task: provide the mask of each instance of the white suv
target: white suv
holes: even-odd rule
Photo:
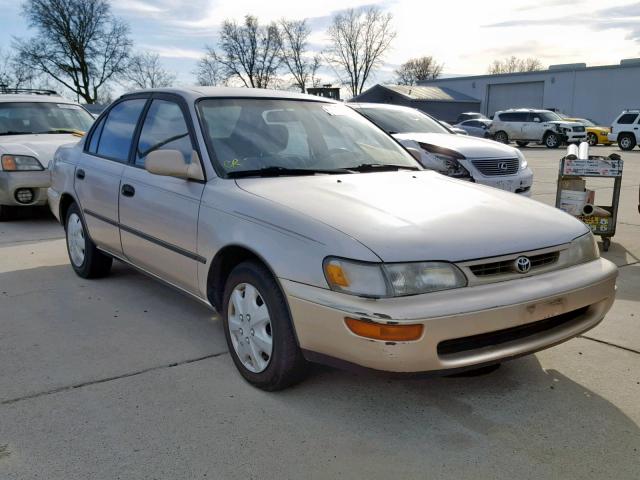
[[[563,142],[576,143],[586,140],[587,136],[585,127],[580,123],[565,120],[554,112],[547,110],[525,109],[512,109],[496,112],[489,130],[490,135],[497,141],[503,143],[514,141],[522,148],[531,142],[543,144],[549,148],[558,148]]]
[[[636,109],[632,109],[628,110],[624,110],[612,124],[610,133],[608,135],[608,141],[617,142],[621,150],[632,150],[640,141],[640,110]]]

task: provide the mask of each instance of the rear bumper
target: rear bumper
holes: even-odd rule
[[[617,142],[617,133],[610,133],[607,135],[607,139],[612,143]]]
[[[596,326],[610,308],[614,300],[617,269],[610,261],[600,259],[589,263],[527,278],[411,297],[374,300],[351,296],[286,280],[281,280],[291,311],[300,346],[310,359],[321,357],[337,359],[359,367],[394,372],[453,371],[496,362],[534,352],[562,342]],[[348,329],[343,318],[347,316],[384,324],[423,324],[423,334],[419,340],[407,342],[383,342],[357,336]]]
[[[45,205],[47,201],[47,195],[46,190],[51,184],[50,170],[42,170],[44,171],[24,172],[8,172],[0,171],[0,205],[19,206]],[[27,188],[33,190],[33,200],[25,204],[18,202],[15,197],[15,191],[22,188]]]

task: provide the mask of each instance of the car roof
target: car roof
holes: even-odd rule
[[[120,98],[143,93],[166,93],[178,95],[189,101],[194,101],[203,98],[258,98],[281,99],[299,100],[314,101],[326,103],[341,103],[327,98],[306,94],[288,91],[255,88],[229,87],[207,87],[194,86],[190,87],[170,88],[162,88],[138,90],[125,94]]]
[[[515,108],[513,109],[508,109],[496,112],[496,113],[515,112],[551,112],[551,110],[542,109],[524,108]]]
[[[46,95],[22,94],[0,94],[0,103],[17,102],[59,103],[77,104],[76,102],[64,98],[60,96]]]

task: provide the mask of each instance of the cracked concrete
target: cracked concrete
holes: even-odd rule
[[[616,304],[599,327],[560,346],[508,363],[491,375],[469,378],[386,379],[317,367],[303,385],[273,395],[249,387],[238,375],[229,357],[218,317],[203,306],[118,263],[111,277],[93,282],[77,278],[68,264],[61,228],[45,215],[0,223],[0,479],[225,478],[425,478],[638,479],[640,467],[640,233],[637,194],[640,181],[640,150],[624,154],[626,170],[618,230],[607,256],[621,267]],[[533,198],[553,203],[559,151],[524,148],[536,176]],[[600,181],[597,196],[611,191]]]

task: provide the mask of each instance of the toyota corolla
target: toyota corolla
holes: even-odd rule
[[[153,90],[124,95],[107,108],[78,145],[61,147],[54,158],[49,203],[65,228],[70,262],[77,275],[87,278],[108,275],[113,259],[123,261],[220,311],[230,355],[241,374],[252,384],[267,390],[281,389],[302,379],[309,361],[393,372],[454,372],[491,365],[563,342],[599,324],[614,301],[617,267],[601,258],[592,233],[583,223],[556,209],[505,191],[450,178],[424,169],[400,144],[353,109],[325,99],[283,91],[204,88]]]

